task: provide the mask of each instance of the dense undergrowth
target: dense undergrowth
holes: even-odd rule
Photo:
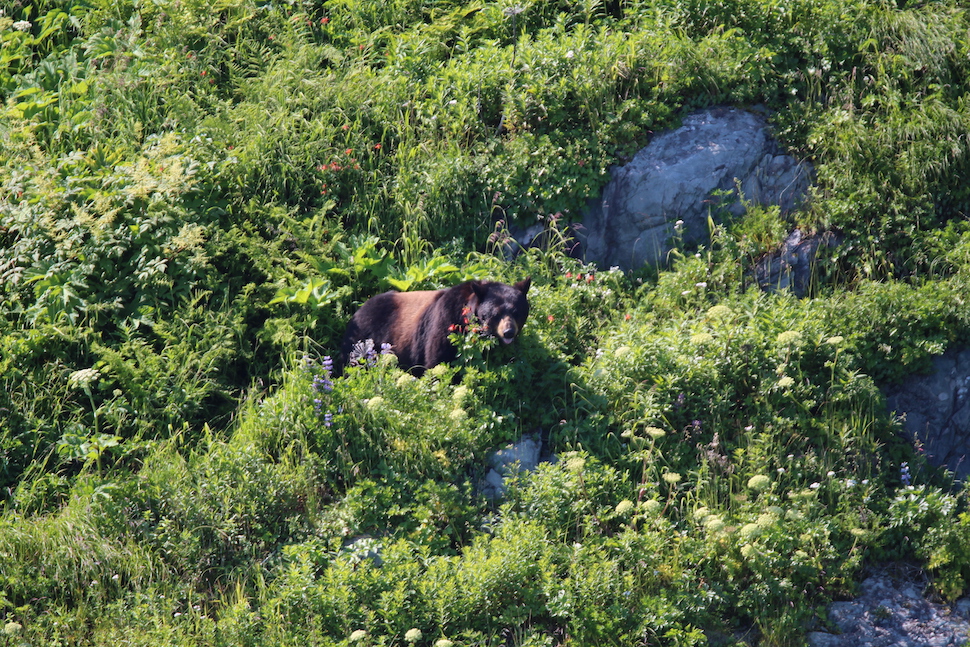
[[[867,562],[911,559],[929,570],[940,595],[957,598],[970,578],[970,519],[965,495],[905,442],[877,387],[928,368],[931,357],[970,340],[970,180],[970,30],[963,2],[680,0],[467,3],[369,0],[85,2],[15,0],[0,11],[0,578],[0,645],[588,645],[799,644],[806,629],[825,627],[822,604],[848,594]],[[787,221],[763,208],[713,229],[709,246],[677,250],[668,268],[630,273],[584,266],[555,244],[505,259],[504,226],[542,222],[557,233],[608,180],[608,170],[693,108],[722,103],[767,106],[778,138],[818,170],[811,204]],[[383,289],[440,288],[472,277],[514,281],[532,275],[532,316],[516,346],[502,348],[467,339],[459,362],[415,380],[383,355],[337,379],[328,360],[354,307]],[[811,299],[763,294],[750,286],[750,265],[793,226],[839,232],[843,243],[820,262]],[[477,488],[489,452],[525,433],[537,433],[558,459],[516,479],[503,502],[484,501]]]

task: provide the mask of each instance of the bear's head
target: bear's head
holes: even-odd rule
[[[473,282],[472,286],[476,303],[471,309],[490,334],[499,338],[502,342],[507,344],[513,341],[524,325],[530,309],[527,294],[531,281],[531,277],[512,285],[495,282]]]

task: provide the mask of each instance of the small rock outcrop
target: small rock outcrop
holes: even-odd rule
[[[887,388],[885,392],[889,410],[902,418],[904,427],[911,440],[920,445],[930,464],[952,471],[957,479],[965,481],[970,473],[970,389],[970,349],[953,349],[934,359],[933,369],[929,374],[912,376],[900,384]]]
[[[755,112],[721,107],[700,111],[687,117],[680,128],[659,134],[626,165],[611,169],[611,179],[600,198],[591,202],[583,220],[576,228],[576,235],[582,245],[585,260],[603,267],[637,268],[644,264],[661,265],[666,262],[675,233],[688,245],[700,244],[709,238],[708,217],[720,206],[739,216],[745,209],[735,188],[738,181],[745,200],[754,204],[779,205],[784,213],[790,212],[802,202],[812,181],[812,167],[782,152],[770,135],[764,118]],[[682,222],[675,232],[675,223]]]
[[[789,291],[796,296],[803,297],[809,293],[819,247],[834,247],[840,242],[839,237],[831,231],[818,234],[806,234],[799,229],[795,229],[789,235],[780,248],[764,257],[755,267],[755,277],[759,286],[764,290],[772,292]]]
[[[490,455],[488,459],[488,471],[479,487],[484,497],[491,499],[498,499],[503,497],[506,491],[505,480],[512,473],[535,470],[541,459],[541,441],[539,437],[527,433],[517,443],[512,443]]]
[[[966,644],[970,631],[970,624],[967,620],[968,601],[964,599],[957,602],[953,607],[929,601],[924,594],[925,582],[917,578],[895,579],[887,571],[872,575],[862,582],[859,597],[851,601],[832,603],[828,609],[828,618],[836,632],[818,631],[810,632],[807,636],[809,647],[941,647]]]

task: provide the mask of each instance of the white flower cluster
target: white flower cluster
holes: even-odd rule
[[[22,20],[13,23],[12,28],[19,31],[27,31],[31,29],[32,25],[31,21]]]

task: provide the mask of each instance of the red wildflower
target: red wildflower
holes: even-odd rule
[[[550,323],[554,322],[555,318],[552,314],[548,315],[548,320]]]
[[[624,319],[628,321],[633,317],[628,313],[626,313]]]
[[[567,272],[565,275],[566,278],[568,279],[572,278],[572,274],[571,271],[567,271]]]
[[[379,142],[378,144],[374,145],[373,149],[378,151],[381,150],[382,146]]]
[[[320,23],[322,24],[326,24],[330,21],[329,17],[324,17],[320,19]]]
[[[349,156],[350,155],[352,154],[353,150],[354,149],[349,148],[345,150],[345,154]]]

